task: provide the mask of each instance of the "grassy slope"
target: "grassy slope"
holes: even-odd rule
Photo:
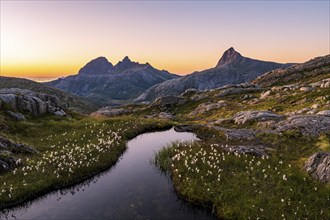
[[[284,132],[283,135],[263,134],[258,135],[257,142],[273,148],[268,159],[264,159],[246,155],[229,154],[223,151],[220,145],[233,144],[243,144],[228,141],[222,133],[201,127],[196,131],[204,141],[192,145],[180,144],[175,144],[171,147],[163,150],[156,155],[156,163],[162,170],[171,174],[177,193],[188,201],[213,209],[219,218],[234,219],[330,219],[330,186],[319,182],[307,175],[303,169],[305,160],[316,151],[330,151],[330,134],[325,134],[315,138],[305,137],[293,131]],[[318,110],[328,109],[330,98],[330,88],[321,88],[308,92],[302,92],[297,90],[273,92],[267,99],[259,99],[252,102],[252,99],[260,97],[261,92],[247,94],[253,96],[244,102],[243,98],[246,94],[232,95],[220,98],[216,97],[217,91],[208,92],[208,98],[202,101],[193,103],[189,102],[182,106],[176,107],[170,110],[177,115],[181,115],[180,120],[185,123],[202,124],[215,121],[220,118],[229,118],[239,111],[248,110],[271,110],[281,114],[294,111],[317,104],[321,106]],[[228,106],[191,117],[188,114],[201,103],[206,101],[215,102],[225,100]],[[257,129],[257,123],[249,123],[242,126],[230,122],[220,126],[236,128],[242,127]],[[299,83],[305,85],[329,77],[329,74],[325,74],[314,79],[307,78]]]

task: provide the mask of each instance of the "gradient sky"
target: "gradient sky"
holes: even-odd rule
[[[253,58],[279,62],[303,62],[315,57],[330,54],[330,11],[329,1],[185,1],[125,1],[1,1],[1,76],[37,77],[52,77],[63,76],[77,73],[79,69],[89,61],[99,56],[104,56],[114,64],[127,55],[133,60],[142,63],[148,62],[158,69],[165,69],[174,73],[185,74],[215,66],[224,51],[232,46],[243,55]]]

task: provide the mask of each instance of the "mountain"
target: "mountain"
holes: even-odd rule
[[[268,71],[275,69],[287,67],[293,64],[284,64],[262,61],[249,58],[243,56],[232,47],[225,51],[215,67],[199,72],[195,72],[186,76],[166,81],[155,85],[148,89],[135,100],[137,102],[154,100],[158,97],[170,95],[176,95],[180,94],[189,88],[201,90],[213,89],[228,84],[236,84],[250,81]]]
[[[61,105],[66,105],[69,109],[77,111],[83,113],[89,113],[94,111],[100,108],[101,106],[95,103],[78,96],[69,93],[56,88],[53,88],[49,86],[26,79],[20,78],[8,77],[4,77],[0,76],[0,90],[10,88],[27,89],[33,91],[57,96],[59,98]]]
[[[157,70],[148,63],[142,64],[132,61],[127,57],[114,66],[104,57],[99,57],[87,63],[83,68],[81,68],[77,75],[73,75],[60,79],[46,83],[46,84],[92,100],[103,105],[112,105],[125,103],[137,97],[148,88],[158,83],[179,77],[164,70]]]
[[[285,69],[281,69],[273,70],[262,75],[257,78],[253,81],[254,84],[258,84],[266,87],[267,86],[282,85],[292,83],[299,81],[308,80],[313,79],[311,80],[316,80],[316,78],[330,78],[330,55],[325,55],[327,56],[317,57],[306,62],[301,64],[297,64]]]

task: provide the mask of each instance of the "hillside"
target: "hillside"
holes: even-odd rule
[[[314,81],[318,79],[318,76],[321,76],[323,78],[330,77],[330,55],[325,55],[327,56],[317,57],[306,62],[301,64],[297,64],[285,69],[281,69],[273,70],[264,74],[253,80],[253,83],[265,86],[283,85],[285,84],[294,83],[298,81]]]
[[[37,92],[54,95],[57,96],[62,104],[67,106],[69,109],[83,113],[89,113],[96,110],[101,106],[88,100],[80,97],[58,89],[39,83],[26,79],[21,78],[7,77],[0,77],[0,89],[11,88],[28,89]]]
[[[234,84],[246,82],[254,79],[264,73],[271,70],[290,66],[292,64],[282,64],[257,60],[249,58],[243,56],[232,48],[229,48],[223,55],[215,67],[199,72],[195,72],[186,76],[161,83],[150,88],[138,97],[135,101],[139,102],[144,101],[152,101],[158,97],[170,95],[178,95],[184,92],[185,90],[190,89],[204,90],[217,88],[229,84]]]
[[[133,62],[127,57],[114,66],[104,57],[100,57],[91,61],[82,68],[77,75],[73,75],[60,79],[46,83],[46,84],[89,99],[103,105],[114,105],[127,103],[135,98],[150,87],[158,83],[171,79],[177,78],[178,76],[163,70],[157,70],[148,63],[144,64]]]

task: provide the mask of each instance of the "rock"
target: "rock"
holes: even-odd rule
[[[330,152],[319,152],[314,154],[313,154],[308,160],[305,165],[305,170],[313,177],[323,182],[330,183]]]
[[[196,89],[188,89],[179,96],[191,96],[197,94],[199,91]]]
[[[60,106],[59,98],[55,96],[47,94],[31,91],[32,90],[13,88],[8,89],[0,89],[0,98],[1,102],[6,103],[11,109],[22,112],[34,115],[36,116],[48,113],[53,114],[55,110],[59,108]]]
[[[319,115],[328,116],[330,117],[330,110],[324,110],[319,112],[315,115]]]
[[[150,105],[154,106],[169,107],[176,105],[181,105],[186,103],[186,99],[182,97],[176,96],[165,96],[163,97],[158,98]]]
[[[255,139],[255,135],[260,132],[252,129],[233,129],[225,128],[217,126],[210,126],[213,128],[219,131],[222,131],[228,140],[251,140]]]
[[[54,115],[62,117],[66,116],[66,114],[63,110],[60,110],[56,111],[53,113]]]
[[[208,95],[206,94],[201,93],[203,94],[196,94],[190,97],[190,100],[195,101],[197,101],[195,102],[205,99],[209,98],[208,97]]]
[[[225,101],[221,100],[219,102],[215,103],[203,103],[198,106],[194,111],[189,114],[190,117],[195,116],[199,114],[203,114],[203,113],[216,109],[220,109],[218,108],[224,107],[228,105]]]
[[[0,154],[0,174],[4,172],[8,171],[16,167],[21,164],[21,160],[13,156],[8,155],[4,155]]]
[[[231,118],[221,118],[217,120],[214,122],[214,124],[221,125],[229,123],[232,123],[233,121],[233,119]]]
[[[303,92],[309,92],[313,90],[313,88],[308,86],[303,86],[305,87],[300,87],[300,89],[299,90]]]
[[[299,110],[298,110],[294,113],[299,114],[303,114],[308,112],[309,111],[313,109],[309,108],[304,108]]]
[[[11,152],[16,154],[17,153],[30,153],[34,154],[39,152],[34,148],[30,146],[23,144],[15,143],[10,140],[0,136],[0,150],[10,151]]]
[[[173,120],[175,117],[174,115],[168,112],[161,112],[158,114],[158,118],[163,119]]]
[[[110,107],[106,107],[102,108],[95,112],[91,113],[92,116],[100,116],[113,117],[122,115],[132,113],[132,110],[129,110],[121,108],[114,109]]]
[[[257,127],[260,129],[262,129],[269,128],[274,129],[276,124],[276,121],[272,120],[268,120],[270,121],[262,121],[257,123]]]
[[[219,97],[223,97],[229,95],[235,94],[239,94],[253,92],[257,92],[262,90],[262,88],[260,86],[252,84],[244,83],[236,85],[229,85],[216,89],[220,91],[219,92],[217,95]]]
[[[295,115],[290,117],[283,121],[278,122],[276,126],[276,131],[282,132],[283,131],[292,130],[296,130],[302,133],[303,135],[318,136],[323,133],[325,133],[330,132],[330,118],[329,116],[321,115]]]
[[[265,149],[266,149],[264,146],[260,145],[249,145],[251,146],[245,145],[234,145],[236,146],[221,145],[221,146],[225,151],[230,152],[242,154],[250,154],[256,156],[262,157],[263,156],[268,156]]]
[[[7,110],[6,113],[13,119],[17,121],[21,121],[26,120],[26,117],[22,114],[17,112],[13,112],[9,110]]]
[[[269,91],[266,91],[262,93],[261,92],[260,99],[264,99],[268,97],[270,95],[272,91],[268,90]]]
[[[270,111],[260,110],[262,111],[245,111],[239,112],[234,115],[233,119],[236,124],[244,124],[248,122],[259,121],[264,121],[273,120],[277,121],[283,119],[283,116],[277,114]]]
[[[174,130],[178,132],[192,132],[193,130],[192,126],[188,125],[176,125],[175,127],[174,125]]]
[[[313,104],[312,107],[314,109],[320,108],[320,105],[318,104]]]

